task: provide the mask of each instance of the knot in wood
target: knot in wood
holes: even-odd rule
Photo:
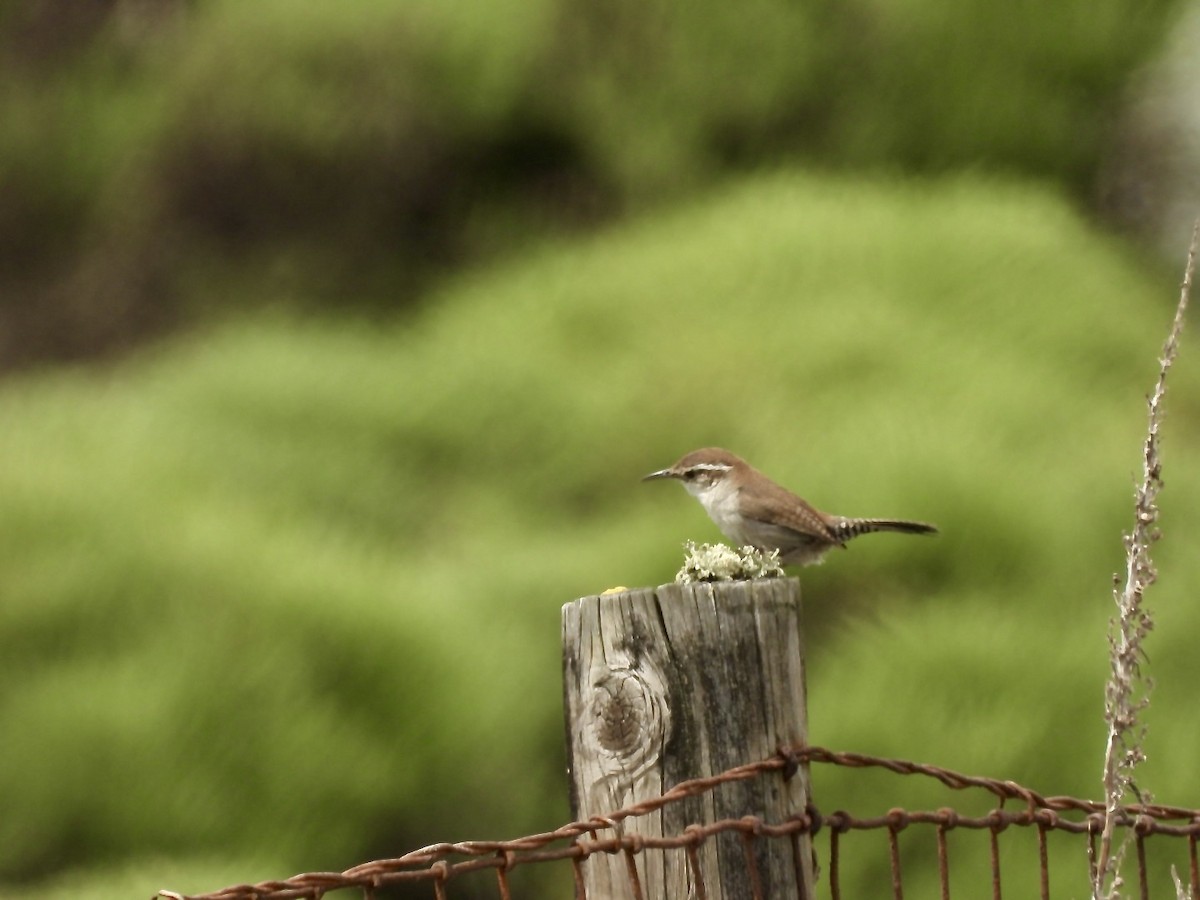
[[[663,680],[652,668],[622,666],[599,673],[593,681],[589,723],[593,739],[599,750],[602,769],[612,774],[635,775],[656,763],[669,736],[671,724]]]

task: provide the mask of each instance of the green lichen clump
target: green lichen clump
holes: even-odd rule
[[[750,580],[761,578],[783,577],[784,573],[777,550],[765,552],[749,546],[735,549],[723,544],[696,544],[689,540],[685,545],[685,561],[675,578],[676,583],[685,583]]]

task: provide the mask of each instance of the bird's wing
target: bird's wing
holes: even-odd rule
[[[834,544],[842,543],[824,515],[798,496],[785,491],[765,497],[751,498],[741,495],[741,510],[743,516],[758,523],[763,528],[784,528],[799,535],[824,540]]]

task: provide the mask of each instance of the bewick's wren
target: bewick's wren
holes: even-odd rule
[[[834,516],[818,511],[801,498],[775,483],[735,454],[721,448],[705,448],[689,453],[670,467],[647,475],[643,480],[675,478],[699,500],[710,517],[726,537],[740,546],[749,545],[764,551],[778,550],[782,564],[806,565],[820,562],[825,553],[836,547],[844,547],[849,539],[869,532],[892,531],[915,534],[937,534],[936,526],[915,521]]]

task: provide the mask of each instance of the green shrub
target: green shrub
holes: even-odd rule
[[[1052,179],[1086,199],[1128,77],[1156,48],[1177,4],[1071,0],[1055,6],[944,2],[807,4],[762,0],[736,6],[709,1],[676,8],[627,2],[381,2],[341,5],[273,0],[251,4],[205,0],[130,38],[127,6],[117,3],[108,26],[89,17],[61,47],[50,16],[38,28],[53,63],[4,52],[32,27],[21,17],[0,18],[0,109],[7,126],[0,140],[0,295],[11,312],[5,360],[75,356],[115,346],[280,286],[328,304],[404,306],[455,263],[511,251],[538,235],[600,220],[710,184],[730,171],[790,158],[835,168],[941,171],[978,167]]]
[[[0,396],[0,585],[0,798],[0,870],[10,879],[127,858],[261,855],[293,870],[337,868],[444,839],[512,837],[565,822],[558,606],[578,595],[671,579],[685,539],[714,540],[716,531],[684,492],[637,481],[696,445],[727,444],[819,506],[847,514],[914,516],[940,524],[937,541],[871,536],[804,575],[813,742],[1012,778],[1051,793],[1099,794],[1106,619],[1149,389],[1175,279],[1149,275],[1047,193],[986,180],[866,184],[782,173],[731,187],[715,199],[456,280],[420,315],[388,324],[255,318],[180,340],[108,372],[70,371],[10,381]],[[1169,401],[1161,577],[1150,604],[1162,613],[1150,646],[1156,688],[1143,784],[1165,802],[1196,805],[1184,756],[1195,741],[1189,642],[1197,613],[1188,593],[1197,566],[1187,535],[1196,525],[1195,369],[1186,345]],[[818,773],[818,804],[873,815],[896,803],[929,804],[907,784],[884,796],[869,781]],[[915,858],[905,866],[915,896],[931,872]]]

